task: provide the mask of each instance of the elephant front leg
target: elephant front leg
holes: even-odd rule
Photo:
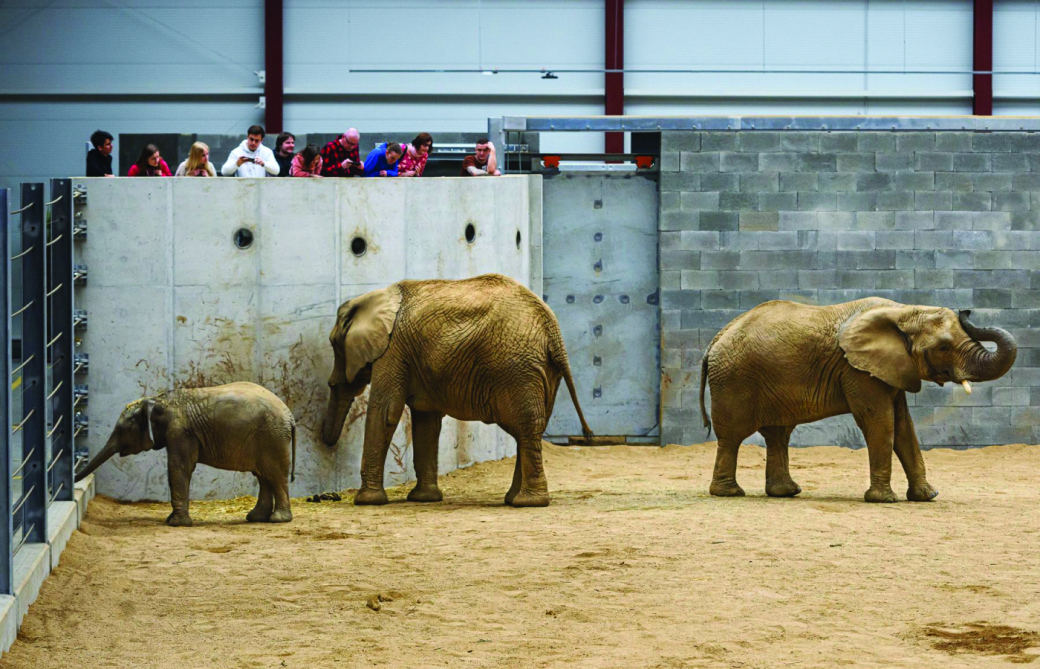
[[[439,439],[442,423],[443,414],[435,412],[421,412],[412,409],[413,431],[413,463],[417,480],[415,487],[409,492],[407,500],[417,502],[441,502],[444,496],[438,486],[438,467]]]
[[[550,502],[547,481],[544,471],[540,436],[517,438],[517,455],[521,480],[518,490],[510,502],[515,507],[541,507],[548,506]]]
[[[890,503],[898,501],[891,487],[891,480],[894,428],[894,413],[890,404],[886,404],[881,407],[872,406],[861,411],[852,413],[866,440],[870,469],[870,487],[864,495],[865,501],[875,503]]]
[[[404,404],[402,397],[398,406],[370,400],[367,418],[361,470],[362,486],[354,497],[354,505],[381,505],[389,502],[384,486],[384,473],[385,461],[393,434],[400,419]],[[373,388],[372,397],[377,394]]]
[[[938,491],[931,486],[926,479],[925,465],[906,400],[905,392],[900,391],[897,396],[894,404],[895,424],[894,450],[900,461],[908,481],[907,500],[912,501],[930,501],[938,495]]]
[[[169,526],[191,526],[193,522],[189,514],[189,495],[190,481],[196,465],[195,447],[190,442],[183,440],[169,440],[168,445],[168,475],[171,497],[172,512],[165,521]]]
[[[515,461],[514,473],[511,485],[505,496],[505,505],[512,505],[513,502],[520,490],[522,480],[521,463],[521,459],[519,451],[518,452]]]
[[[767,448],[766,479],[766,492],[768,496],[777,497],[791,497],[800,493],[802,489],[792,478],[789,471],[789,440],[794,428],[781,426],[760,428],[759,432],[765,437]]]

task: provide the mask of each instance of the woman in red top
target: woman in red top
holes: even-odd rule
[[[398,177],[422,176],[429,154],[432,150],[432,137],[429,133],[423,132],[417,135],[413,141],[404,148],[404,153],[398,164]]]
[[[154,144],[148,144],[142,151],[136,163],[130,167],[127,175],[131,177],[140,176],[150,176],[171,177],[172,174],[166,162],[161,158],[159,150]]]

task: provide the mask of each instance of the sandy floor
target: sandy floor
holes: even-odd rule
[[[832,448],[792,449],[792,474],[805,490],[797,500],[764,497],[764,449],[742,448],[740,480],[749,497],[719,500],[706,495],[714,452],[711,444],[691,447],[545,448],[553,506],[520,510],[500,505],[513,469],[512,460],[488,463],[441,478],[447,502],[422,506],[403,502],[407,488],[393,489],[389,507],[357,509],[348,502],[313,504],[294,499],[295,521],[287,525],[248,525],[243,520],[252,500],[193,504],[194,528],[166,528],[167,505],[121,504],[98,498],[26,618],[19,639],[0,664],[9,668],[92,667],[301,667],[436,666],[543,667],[978,667],[1030,662],[1040,656],[1040,446],[1006,446],[963,452],[936,450],[925,453],[931,481],[941,492],[934,504],[867,505],[860,500],[869,482],[866,452]],[[893,486],[901,497],[906,485],[899,473]]]

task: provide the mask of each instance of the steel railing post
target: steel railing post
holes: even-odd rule
[[[48,498],[52,501],[74,501],[74,427],[73,394],[74,387],[73,282],[73,207],[71,179],[51,179],[49,206],[51,220],[47,259],[49,279],[47,284],[49,332],[47,338],[51,363],[51,384],[49,393],[52,425],[48,469]]]
[[[46,444],[46,330],[45,287],[46,267],[44,185],[40,183],[26,183],[21,185],[21,212],[20,224],[22,245],[21,258],[22,300],[22,383],[23,413],[19,423],[22,434],[22,507],[15,506],[16,515],[22,514],[22,543],[45,543],[47,539],[46,516],[48,502],[46,480],[47,453]]]
[[[13,467],[11,453],[11,361],[12,352],[11,337],[11,312],[10,301],[11,277],[9,209],[9,189],[0,189],[0,342],[3,348],[0,352],[0,428],[3,432],[0,442],[0,595],[13,595],[12,576],[13,572],[11,483]]]

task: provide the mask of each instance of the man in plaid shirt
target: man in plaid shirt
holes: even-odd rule
[[[359,147],[360,135],[356,129],[350,128],[336,139],[329,143],[321,150],[322,166],[321,176],[326,177],[350,177],[362,175],[364,166],[359,157]]]

